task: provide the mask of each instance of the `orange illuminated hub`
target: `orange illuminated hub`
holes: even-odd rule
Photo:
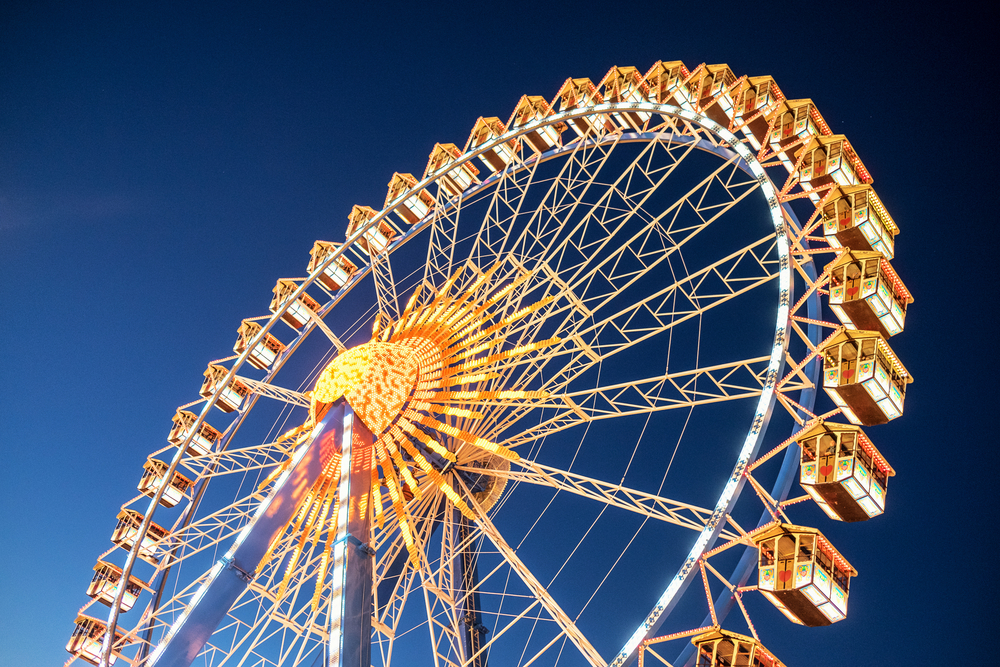
[[[246,360],[253,366],[261,370],[268,370],[273,362],[286,346],[268,332],[261,341],[254,345]],[[238,330],[238,339],[233,349],[237,354],[241,354],[247,350],[259,334],[263,327],[256,322],[249,320],[244,320]]]
[[[913,379],[878,332],[859,330],[843,330],[829,337],[822,345],[821,352],[824,362],[823,388],[851,423],[861,425],[873,425],[885,423],[902,414],[906,387]]]
[[[425,190],[407,195],[416,185],[418,181],[412,174],[396,172],[388,184],[388,188],[385,206],[387,208],[402,200],[402,206],[397,206],[394,212],[411,225],[417,223],[425,217],[435,206],[434,198]]]
[[[213,364],[208,366],[204,374],[205,379],[200,390],[200,394],[203,398],[210,399],[221,386],[222,388],[216,401],[215,406],[224,412],[228,413],[239,409],[244,399],[251,391],[248,387],[237,379],[233,378],[223,387],[226,377],[230,371],[222,365]]]
[[[466,150],[474,150],[504,133],[506,128],[498,117],[485,118],[481,116],[475,124],[468,140]],[[495,173],[502,171],[514,160],[518,147],[518,143],[515,139],[498,145],[493,148],[481,154],[479,158],[489,170]]]
[[[206,422],[202,422],[195,434],[188,443],[187,453],[196,456],[203,456],[208,454],[215,446],[222,434]],[[188,436],[194,423],[197,419],[196,415],[190,412],[178,409],[172,420],[173,424],[168,436],[168,441],[178,447]]]
[[[165,462],[155,459],[149,459],[144,465],[144,472],[138,485],[138,490],[148,497],[153,498],[163,482],[168,466]],[[160,503],[168,508],[176,506],[183,498],[188,489],[193,485],[192,481],[178,472],[174,472],[170,482],[161,497]]]
[[[857,329],[878,331],[883,337],[890,337],[902,331],[907,306],[914,300],[911,295],[883,255],[879,252],[847,251],[825,268],[830,275],[830,307],[847,329],[853,330]]]
[[[67,651],[74,656],[94,665],[98,665],[101,658],[104,638],[107,633],[107,626],[104,622],[89,616],[81,614],[76,617],[74,630],[66,647]],[[120,655],[117,651],[113,651],[107,664],[114,664]],[[122,639],[123,633],[116,630],[114,641],[115,645]]]
[[[358,268],[345,256],[341,255],[330,264],[317,279],[320,284],[331,292],[336,292],[347,283]],[[316,268],[326,262],[327,258],[341,248],[343,244],[316,240],[310,254],[310,260],[307,266],[307,273],[312,274]]]
[[[823,422],[814,425],[796,434],[795,439],[801,449],[800,470],[800,483],[826,514],[834,519],[850,522],[866,520],[884,512],[888,478],[896,473],[859,427],[851,425]]]
[[[499,461],[497,467],[519,459],[517,452],[473,433],[469,423],[484,416],[477,409],[479,403],[545,399],[546,392],[489,388],[487,384],[500,376],[505,364],[560,342],[557,337],[515,347],[504,343],[512,328],[553,301],[551,297],[512,312],[505,310],[506,299],[516,296],[516,288],[532,277],[525,272],[504,285],[490,284],[496,266],[484,273],[474,268],[460,268],[423,306],[418,303],[422,290],[418,287],[396,322],[376,318],[371,341],[342,352],[323,369],[311,394],[310,420],[283,436],[303,444],[334,402],[344,398],[375,438],[370,459],[371,486],[363,510],[383,528],[388,520],[397,523],[413,564],[420,563],[420,549],[414,540],[408,502],[435,490],[471,520],[477,516],[454,487],[446,470],[464,450],[466,459]],[[294,519],[302,544],[318,539],[325,517],[336,511],[339,465],[334,461],[327,465]],[[498,500],[503,484],[497,484],[477,501],[487,510]],[[280,476],[289,463],[277,467],[261,485],[262,489]],[[468,270],[463,289],[455,285]],[[323,581],[324,563],[317,581]]]
[[[318,302],[303,291],[285,311],[281,319],[295,329],[299,329],[310,320],[309,311],[317,312],[320,307]],[[274,295],[268,309],[273,313],[277,313],[300,287],[295,281],[284,279],[279,279],[272,291]]]
[[[899,234],[899,229],[869,184],[849,186],[840,186],[832,190],[822,203],[822,213],[824,234],[828,243],[834,247],[845,247],[854,250],[879,252],[891,261],[894,255],[894,237]]]
[[[129,552],[134,544],[140,526],[144,518],[142,514],[134,510],[123,508],[117,516],[117,523],[111,538],[112,543]],[[163,540],[169,535],[169,531],[154,523],[151,522],[143,539],[138,552],[138,557],[155,566],[159,561],[154,552],[154,548],[157,543]]]
[[[95,573],[87,592],[88,596],[110,607],[118,593],[122,577],[122,569],[111,563],[99,560],[94,568]],[[130,576],[129,583],[126,587],[120,606],[121,612],[127,612],[132,608],[144,588],[148,590],[149,586],[134,576]]]
[[[825,538],[817,529],[782,523],[776,523],[750,534],[759,551],[759,570],[758,589],[787,617],[795,623],[814,627],[828,625],[846,617],[850,578],[857,575],[856,571]]]
[[[694,667],[786,667],[783,663],[779,660],[754,638],[716,628],[692,638],[692,644],[697,648],[697,661]]]

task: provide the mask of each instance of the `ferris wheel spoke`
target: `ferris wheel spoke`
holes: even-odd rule
[[[501,238],[501,243],[496,253],[496,257],[527,257],[533,247],[544,248],[543,240],[558,234],[563,221],[572,217],[580,206],[587,206],[584,202],[587,195],[608,163],[621,137],[616,134],[609,142],[577,143],[567,156],[557,175],[548,182],[548,186],[535,209],[527,216],[526,225],[517,235],[509,235]],[[519,195],[522,199],[527,191],[520,191]],[[519,205],[509,209],[521,211]],[[512,216],[511,223],[515,222],[517,216]]]
[[[625,228],[623,224],[614,229],[602,229],[605,238],[600,241],[600,247],[594,247],[580,239],[574,246],[575,254],[585,257],[585,261],[576,267],[556,267],[550,270],[557,274],[572,274],[562,279],[569,289],[587,294],[592,291],[593,282],[599,275],[612,289],[612,293],[627,289],[691,241],[699,234],[722,217],[760,186],[755,180],[740,183],[738,188],[722,180],[721,175],[726,170],[742,173],[732,162],[727,162],[701,183],[678,199],[660,214],[648,217],[643,228],[626,239],[618,239],[619,231]],[[592,311],[599,310],[605,299],[585,297],[581,300]],[[636,202],[633,211],[642,211],[643,202]],[[715,195],[719,189],[725,194]]]
[[[375,253],[371,257],[372,273],[379,313],[394,321],[399,318],[399,309],[396,282],[393,277],[390,253],[385,251]]]
[[[773,235],[752,242],[747,246],[694,272],[690,273],[653,293],[599,319],[593,318],[618,296],[617,289],[589,296],[595,302],[592,309],[584,305],[584,300],[571,290],[549,294],[557,299],[552,306],[507,331],[522,334],[516,341],[521,344],[531,341],[530,335],[538,332],[538,321],[584,308],[587,316],[574,322],[565,321],[564,336],[595,362],[606,359],[615,352],[666,330],[756,288],[773,281],[778,275],[772,266],[777,261],[770,259],[774,246]],[[602,342],[608,335],[613,333],[613,341]]]
[[[267,468],[282,462],[291,454],[294,448],[294,439],[289,438],[247,447],[212,452],[208,454],[183,458],[181,464],[193,473],[197,480]]]
[[[535,160],[522,169],[505,171],[494,189],[481,224],[475,235],[469,257],[474,265],[480,267],[488,267],[501,260],[502,246],[508,239],[511,226],[521,216],[526,194],[536,182],[536,176],[540,162]]]
[[[740,171],[733,160],[726,161],[699,183],[655,216],[645,212],[645,205],[695,148],[690,144],[668,168],[647,172],[642,164],[643,154],[636,158],[620,179],[607,186],[603,194],[573,228],[566,230],[559,243],[550,245],[540,261],[571,290],[580,290],[599,273],[619,291],[626,286],[615,281],[629,278],[634,264],[643,266],[639,271],[648,271],[647,261],[659,263],[717,219],[758,187],[756,180],[733,182],[734,171]],[[642,228],[632,233],[636,217],[643,223]],[[629,267],[624,276],[614,275],[619,267]],[[627,240],[618,237],[629,233],[634,235]],[[650,151],[656,146],[655,142],[648,147]],[[729,175],[725,180],[721,177],[728,171]],[[681,239],[672,238],[680,233]]]
[[[708,522],[712,514],[712,510],[699,507],[626,487],[621,484],[614,484],[527,460],[521,459],[509,469],[490,469],[490,476],[517,482],[523,482],[546,487],[584,497],[606,505],[630,511],[655,520],[673,524],[700,532]],[[457,468],[471,473],[481,473],[481,469],[465,464]]]
[[[247,386],[253,393],[287,403],[292,405],[309,408],[310,404],[310,400],[305,394],[289,389],[277,386],[269,383],[240,376],[236,376],[236,379]]]
[[[627,168],[611,182],[603,183],[597,179],[615,151],[620,137],[616,137],[610,144],[596,143],[591,150],[600,152],[600,158],[595,165],[580,164],[578,171],[572,171],[573,159],[568,160],[562,174],[555,179],[518,239],[510,248],[510,252],[522,258],[522,263],[530,269],[543,258],[556,256],[566,251],[566,241],[587,230],[591,224],[598,225],[611,223],[622,217],[629,217],[628,211],[619,210],[616,204],[629,197],[628,186],[634,172],[642,173],[642,162],[661,145],[657,140],[645,145]],[[648,197],[693,150],[691,146],[682,148],[668,146],[664,149],[672,162],[654,182],[656,187],[647,187],[640,193]],[[650,181],[649,174],[643,174],[643,180]],[[673,155],[679,149],[680,155]]]
[[[560,362],[562,366],[544,377],[544,389],[553,395],[562,392],[582,373],[637,343],[652,338],[754,289],[772,282],[776,274],[770,273],[770,261],[767,257],[773,247],[772,239],[764,238],[745,249],[683,278],[657,292],[597,321],[592,321],[563,333],[563,343],[501,368],[503,386],[518,387],[527,386],[534,380],[541,378],[547,366]],[[521,345],[532,342],[542,329],[540,322],[531,319],[507,336],[514,339],[517,332],[524,332],[515,344]],[[544,404],[529,401],[514,407],[517,414]],[[736,274],[734,269],[741,264],[753,269]],[[541,312],[539,319],[552,316],[547,312]],[[766,243],[769,249],[760,252]]]
[[[541,622],[552,624],[557,630],[548,643],[524,664],[530,664],[551,648],[553,644],[566,636],[558,620],[549,615],[538,598],[533,593],[516,593],[511,590],[513,580],[522,581],[508,561],[503,558],[473,584],[467,580],[457,585],[451,585],[461,549],[475,548],[476,560],[480,560],[484,553],[480,545],[486,537],[478,523],[472,523],[466,540],[442,542],[441,558],[434,567],[427,568],[426,581],[433,582],[424,586],[432,648],[441,665],[466,665],[472,659],[487,660],[492,647],[506,643],[511,633],[523,627],[526,623],[537,624]],[[487,600],[493,605],[479,609],[479,615],[486,627],[493,626],[484,642],[480,636],[478,649],[463,644],[453,619],[457,617],[455,610],[464,605],[475,596]]]
[[[617,352],[679,324],[773,280],[778,274],[773,233],[758,239],[699,270],[688,274],[656,292],[595,321],[595,317],[626,289],[645,277],[663,261],[667,261],[687,242],[757,188],[757,183],[741,182],[742,192],[729,193],[732,175],[723,182],[719,171],[678,201],[683,202],[696,195],[706,210],[696,211],[698,218],[693,224],[677,225],[676,215],[668,227],[673,234],[683,234],[680,238],[672,239],[672,245],[661,247],[649,263],[643,257],[651,232],[661,221],[655,221],[627,241],[620,241],[614,261],[597,263],[584,272],[577,270],[572,287],[559,276],[563,268],[543,261],[539,271],[548,296],[556,296],[557,302],[546,311],[537,313],[510,333],[521,333],[515,344],[530,343],[540,330],[539,321],[564,316],[557,328],[566,341],[561,349],[551,349],[533,371],[536,376],[555,356],[571,351],[582,353],[559,374],[569,378]],[[723,204],[706,205],[706,189],[720,181],[727,192]],[[620,271],[616,265],[625,252],[630,252],[643,268]],[[505,380],[509,380],[512,367],[508,367]],[[586,254],[581,244],[578,254]],[[678,308],[678,299],[684,307]]]
[[[515,447],[580,424],[594,421],[730,401],[737,401],[757,397],[762,393],[770,357],[758,357],[750,359],[660,375],[635,381],[552,395],[547,403],[536,402],[521,410],[512,410],[500,415],[498,421],[491,423],[489,414],[483,421],[488,426],[486,437],[498,438],[508,447]],[[555,408],[556,414],[507,438],[499,437],[530,411],[542,407]]]
[[[461,488],[469,506],[475,514],[475,520],[479,530],[497,550],[507,565],[529,590],[537,602],[560,628],[560,635],[566,637],[576,648],[581,656],[593,667],[606,667],[606,663],[590,642],[576,626],[572,619],[566,614],[541,583],[516,554],[515,550],[508,544],[482,507],[460,478],[456,482]]]
[[[151,547],[154,556],[160,560],[159,569],[170,567],[210,548],[214,548],[231,538],[243,528],[251,519],[262,496],[258,493],[254,493],[198,519],[158,540],[154,541]]]
[[[415,586],[420,586],[419,570],[415,569],[409,558],[397,521],[387,519],[384,527],[376,530],[373,544],[378,554],[374,570],[373,609],[373,648],[376,644],[382,655],[384,664],[390,664],[403,615]],[[429,545],[442,501],[439,493],[425,489],[423,498],[408,506],[411,514],[415,519],[411,527],[413,538],[418,544]]]
[[[320,596],[320,604],[313,610],[310,605],[299,603],[299,595],[312,596],[314,584],[309,574],[317,569],[322,554],[314,550],[299,561],[295,571],[288,579],[289,585],[280,598],[274,592],[282,578],[288,575],[280,567],[285,558],[298,545],[294,539],[286,539],[272,561],[256,579],[248,584],[247,588],[230,610],[228,616],[231,639],[222,646],[225,657],[220,664],[232,664],[238,667],[248,664],[258,664],[263,646],[275,648],[281,657],[276,664],[287,665],[299,665],[303,659],[311,665],[314,653],[328,637],[327,629],[318,621],[325,612],[327,595]],[[223,626],[217,634],[220,639],[225,639],[227,635]],[[325,592],[330,588],[327,583],[320,592]],[[293,652],[297,654],[293,660],[289,659]]]

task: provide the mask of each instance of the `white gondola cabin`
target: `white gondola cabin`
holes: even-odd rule
[[[649,100],[649,90],[645,83],[644,78],[635,67],[616,67],[611,68],[598,85],[606,102],[613,103],[636,103]],[[641,132],[653,114],[643,111],[620,111],[610,115],[623,130]]]
[[[356,265],[345,256],[342,255],[330,263],[318,277],[317,281],[329,291],[336,292],[348,282],[357,269]],[[311,274],[321,265],[326,262],[328,257],[341,248],[343,244],[316,240],[310,254],[310,259],[307,265],[307,273]]]
[[[117,523],[111,538],[112,543],[129,552],[133,546],[141,524],[144,519],[142,514],[134,510],[123,508],[117,516]],[[163,540],[169,535],[169,531],[156,524],[151,522],[139,548],[138,557],[155,566],[159,561],[154,549],[155,545]]]
[[[907,307],[914,300],[887,260],[878,252],[848,251],[825,268],[830,274],[830,307],[846,328],[879,331],[886,339],[902,331]]]
[[[516,139],[496,145],[491,149],[484,152],[479,156],[480,161],[493,173],[501,172],[514,160],[518,149],[518,143]],[[466,150],[474,150],[504,133],[506,129],[498,117],[480,117],[476,122],[468,140]]]
[[[810,99],[784,100],[766,117],[770,128],[770,135],[767,140],[772,150],[781,153],[786,146],[799,140],[832,134],[828,126]]]
[[[860,428],[852,425],[820,422],[796,434],[795,439],[800,448],[800,484],[827,515],[836,520],[851,522],[866,520],[884,513],[888,477],[893,476],[894,471]]]
[[[210,399],[217,390],[221,387],[215,406],[224,412],[229,413],[239,409],[243,401],[250,391],[246,384],[235,378],[231,379],[227,385],[222,386],[229,371],[226,367],[216,364],[208,366],[204,374],[204,380],[199,393],[203,398]]]
[[[643,81],[647,88],[650,100],[662,104],[680,105],[682,100],[687,100],[682,83],[691,74],[682,61],[657,61],[644,76]]]
[[[389,224],[387,220],[383,217],[376,225],[368,229],[357,241],[358,245],[369,255],[378,254],[385,250],[397,234],[395,229]],[[347,229],[346,237],[350,238],[367,225],[379,213],[374,209],[367,206],[354,205],[348,217],[349,221]]]
[[[873,180],[844,135],[832,135],[812,138],[795,152],[796,161],[794,172],[803,190],[812,190],[833,184],[844,186],[869,183]],[[818,198],[814,195],[810,197],[818,202]]]
[[[770,106],[785,99],[772,77],[768,76],[746,78],[741,85],[735,92],[733,115],[735,120],[733,126],[741,131],[755,150],[759,150],[767,138],[769,124],[766,112]]]
[[[850,577],[858,575],[856,571],[817,529],[782,523],[777,523],[751,534],[752,539],[759,551],[758,590],[788,618],[795,623],[812,627],[829,625],[845,618],[847,613]]]
[[[689,88],[695,95],[698,102],[698,107],[708,117],[724,127],[729,127],[733,118],[734,106],[734,101],[730,93],[737,81],[737,77],[726,64],[706,65],[702,70],[700,78],[695,78],[689,82]]]
[[[148,497],[153,498],[163,483],[169,464],[157,459],[149,459],[144,465],[144,472],[137,487],[139,491]],[[193,484],[190,479],[175,471],[170,481],[160,499],[160,504],[168,508],[176,506],[184,497]]]
[[[691,642],[696,647],[697,655],[696,667],[786,667],[783,663],[754,638],[716,628],[692,638]]]
[[[273,335],[268,332],[256,345],[252,345],[263,327],[255,321],[249,320],[244,320],[238,330],[238,338],[233,349],[238,354],[242,354],[251,347],[247,360],[252,366],[261,370],[268,370],[279,354],[287,347]]]
[[[553,114],[553,110],[549,103],[541,96],[532,96],[524,95],[519,101],[506,125],[509,128],[519,128],[535,121],[541,120]],[[561,134],[567,127],[565,123],[557,123],[538,128],[523,135],[526,144],[539,154],[561,144]]]
[[[299,329],[306,323],[310,321],[309,311],[316,312],[320,309],[319,303],[304,291],[284,312],[281,319],[294,329]],[[272,291],[274,295],[269,307],[270,311],[274,313],[281,309],[299,287],[297,283],[291,280],[279,279]]]
[[[825,341],[821,353],[824,360],[823,388],[851,422],[858,425],[875,425],[885,423],[901,415],[907,385],[913,379],[878,332],[859,330],[842,330]]]
[[[99,560],[94,567],[95,573],[87,591],[88,596],[109,607],[113,606],[114,600],[118,593],[123,572],[121,568],[114,564]],[[120,606],[121,612],[127,612],[132,608],[143,589],[149,590],[148,585],[134,576],[130,576],[129,583],[125,588]]]
[[[394,206],[402,200],[402,206],[397,206],[394,212],[409,224],[416,224],[426,216],[435,206],[434,198],[425,190],[407,195],[416,185],[418,181],[412,174],[395,172],[389,182],[385,207]]]
[[[748,116],[762,111],[772,104],[784,99],[783,95],[772,77],[768,76],[747,77],[734,93],[733,103],[734,107],[733,112],[736,117]],[[762,119],[766,128],[766,120]]]
[[[552,104],[553,108],[558,101],[560,112],[586,108],[603,102],[604,98],[590,78],[568,78],[560,88]],[[570,120],[568,124],[578,136],[583,137],[593,133],[603,122],[599,119],[605,117],[587,116],[582,116]],[[614,129],[609,121],[604,121],[604,126],[609,132]]]
[[[187,453],[194,456],[205,456],[213,450],[221,435],[218,430],[203,421],[188,443]],[[197,418],[194,413],[178,409],[172,420],[172,426],[168,436],[168,441],[176,446],[180,446],[189,436],[192,427]]]
[[[863,250],[881,252],[890,261],[894,255],[894,238],[900,231],[869,184],[834,188],[823,201],[822,207],[823,227],[826,240],[832,247],[845,247],[855,250]]]
[[[81,614],[76,617],[76,625],[69,641],[66,646],[66,650],[72,655],[94,665],[98,665],[103,651],[103,642],[107,632],[106,622]],[[119,656],[119,653],[113,650],[107,664],[114,664]],[[116,629],[114,643],[117,644],[122,638],[124,634]]]
[[[478,175],[479,171],[469,160],[456,167],[448,169],[446,168],[462,156],[462,151],[454,144],[444,144],[436,143],[430,154],[427,166],[424,173],[424,178],[445,171],[438,182],[441,187],[450,198],[459,196],[475,183],[479,183]]]

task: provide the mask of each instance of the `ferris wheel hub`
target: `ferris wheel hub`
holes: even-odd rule
[[[425,347],[434,347],[426,338],[407,339],[406,344],[372,341],[350,349],[338,356],[323,370],[313,393],[313,403],[330,404],[343,397],[349,402],[357,415],[373,433],[381,434],[392,425],[413,393],[420,375],[420,367],[417,351]]]

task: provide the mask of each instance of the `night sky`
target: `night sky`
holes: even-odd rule
[[[434,142],[463,143],[478,115],[507,117],[522,93],[552,97],[566,76],[601,78],[611,65],[633,65],[644,71],[659,59],[729,64],[737,75],[772,75],[788,99],[811,97],[835,133],[846,134],[872,174],[877,192],[901,229],[894,266],[915,297],[903,332],[891,344],[914,377],[902,419],[869,430],[895,469],[885,517],[851,527],[823,525],[862,574],[852,584],[850,617],[833,627],[783,634],[789,625],[776,612],[756,621],[767,644],[790,666],[971,664],[996,631],[995,524],[996,446],[986,424],[994,420],[996,252],[994,223],[996,110],[992,78],[997,51],[988,45],[985,16],[917,5],[893,13],[874,3],[747,3],[738,5],[474,3],[426,8],[420,3],[326,7],[318,3],[14,3],[0,9],[0,332],[6,353],[0,367],[0,593],[0,665],[59,665],[97,555],[104,551],[119,505],[131,496],[145,455],[162,445],[175,407],[194,399],[207,361],[228,355],[240,319],[264,313],[276,278],[301,275],[314,239],[341,240],[352,204],[380,204],[393,171],[421,173]]]

